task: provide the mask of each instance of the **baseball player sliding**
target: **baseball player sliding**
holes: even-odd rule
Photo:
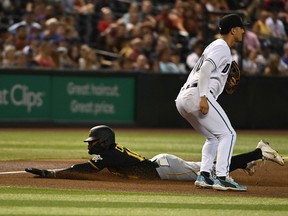
[[[70,167],[62,169],[57,169],[43,170],[35,168],[26,168],[25,171],[35,174],[40,177],[49,178],[76,179],[97,179],[97,174],[96,173],[106,168],[113,174],[121,177],[137,179],[147,179],[151,180],[156,179],[182,180],[189,181],[195,181],[197,178],[197,173],[201,167],[201,162],[192,162],[186,161],[176,156],[169,154],[161,154],[157,155],[151,159],[147,159],[123,146],[116,143],[113,129],[105,125],[99,125],[90,129],[88,138],[83,141],[88,144],[88,153],[95,156],[87,162],[73,165]],[[243,169],[250,175],[254,174],[256,162],[254,161],[261,159],[270,160],[284,166],[284,161],[278,153],[270,147],[268,143],[260,140],[256,149],[253,151],[243,154],[233,156],[230,168],[230,172],[236,169]]]
[[[187,80],[181,89],[175,101],[177,109],[182,116],[190,123],[195,130],[203,134],[206,139],[202,149],[202,153],[200,174],[195,182],[196,188],[211,188],[219,190],[237,190],[244,191],[248,189],[244,186],[240,185],[229,177],[229,169],[231,166],[231,159],[236,139],[236,133],[231,124],[225,112],[217,101],[218,96],[223,92],[224,88],[228,93],[232,93],[239,81],[240,77],[239,69],[236,62],[232,62],[232,57],[230,48],[238,42],[242,42],[244,31],[244,24],[241,18],[236,14],[229,14],[220,19],[219,28],[221,37],[215,40],[206,47],[201,56],[189,75]],[[216,154],[216,178],[211,176],[211,172]],[[232,71],[235,76],[231,77]]]

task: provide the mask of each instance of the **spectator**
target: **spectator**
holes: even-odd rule
[[[143,22],[148,20],[152,22],[156,21],[155,20],[155,15],[153,10],[154,6],[153,8],[153,2],[150,0],[143,0],[141,6],[139,14],[140,21]]]
[[[69,57],[67,48],[63,46],[61,46],[57,48],[58,55],[59,61],[58,59],[59,64],[59,68],[74,68],[74,63],[70,57]]]
[[[105,48],[106,42],[106,37],[110,35],[114,35],[116,31],[117,27],[117,22],[114,18],[114,15],[112,11],[109,7],[103,7],[101,10],[101,15],[100,19],[97,23],[96,30],[98,32],[98,36],[96,36],[97,46],[99,49],[103,49],[104,46]]]
[[[252,27],[252,31],[256,34],[261,44],[263,44],[269,42],[269,37],[271,36],[271,32],[270,31],[269,26],[267,26],[265,20],[269,17],[269,13],[265,10],[262,10],[260,13],[259,17],[253,25]]]
[[[254,51],[254,49],[257,53],[258,52],[260,48],[260,43],[256,34],[248,29],[246,29],[244,35],[243,44],[245,44],[245,45],[250,52]]]
[[[92,70],[99,69],[100,67],[100,63],[98,60],[95,50],[88,46],[88,45],[85,44],[81,46],[80,51],[80,57],[78,61],[79,63],[79,69],[82,70]]]
[[[70,15],[65,15],[60,18],[60,22],[64,29],[63,29],[64,31],[65,39],[68,43],[72,43],[80,41],[80,39],[79,34],[76,28],[76,21],[74,17]]]
[[[159,72],[162,73],[180,73],[179,69],[178,68],[171,60],[171,50],[170,48],[166,48],[161,51],[159,58]]]
[[[195,2],[192,6],[191,4],[185,8],[184,9],[184,18],[185,18],[184,22],[184,26],[187,30],[189,34],[190,39],[190,43],[196,40],[202,39],[203,35],[201,34],[203,34],[201,30],[203,29],[203,24],[204,20],[203,15],[203,9],[201,5],[201,4]],[[200,28],[200,32],[199,30]]]
[[[153,29],[156,25],[156,20],[155,15],[153,9],[153,2],[150,0],[143,0],[141,6],[141,8],[139,12],[139,22],[143,23],[145,25],[151,26]]]
[[[89,61],[89,57],[91,48],[88,45],[84,44],[85,45],[81,45],[80,50],[80,56],[78,60],[79,69],[82,70],[88,69],[86,67],[86,65],[87,65]]]
[[[19,50],[15,52],[15,62],[14,66],[19,68],[23,68],[27,67],[27,60],[26,56],[22,50]]]
[[[56,12],[54,7],[50,4],[47,4],[44,9],[44,14],[45,20],[51,19],[52,18],[56,16],[57,14],[58,16],[61,14],[57,13],[54,14],[54,10]]]
[[[129,57],[135,60],[136,60],[139,55],[143,53],[143,45],[142,38],[136,38],[132,40],[131,43],[131,47],[132,49],[130,55],[129,53]]]
[[[23,20],[10,26],[8,30],[14,35],[15,35],[17,30],[19,26],[25,26],[26,28],[27,35],[27,39],[32,37],[33,38],[34,33],[42,30],[42,29],[41,25],[37,22],[36,23],[35,18],[33,12],[34,11],[26,11],[23,17]]]
[[[28,45],[34,52],[38,56],[41,40],[55,41],[49,47],[51,56],[56,67],[67,67],[63,57],[71,59],[72,67],[79,68],[78,64],[80,45],[87,44],[92,49],[97,47],[98,51],[107,51],[109,55],[102,55],[96,59],[102,64],[97,68],[122,68],[123,64],[122,58],[115,60],[119,55],[124,56],[128,66],[133,57],[135,63],[138,56],[144,54],[148,59],[151,70],[159,71],[159,57],[162,50],[167,48],[180,51],[180,63],[181,67],[186,63],[186,67],[190,69],[189,62],[193,65],[192,61],[188,59],[196,49],[195,43],[200,40],[209,41],[218,31],[218,14],[210,14],[206,16],[206,12],[234,10],[242,11],[251,21],[255,21],[251,30],[246,32],[245,39],[250,51],[250,55],[258,53],[255,62],[259,67],[258,71],[263,71],[269,61],[265,55],[267,51],[282,54],[283,43],[287,42],[287,36],[279,40],[276,36],[269,37],[271,33],[266,23],[270,18],[275,26],[282,21],[283,26],[287,28],[287,17],[283,4],[284,0],[276,1],[265,0],[261,9],[260,0],[244,1],[206,0],[202,1],[186,0],[169,1],[164,3],[150,0],[138,1],[132,1],[128,4],[105,0],[74,0],[52,1],[28,0],[15,2],[10,0],[3,2],[5,6],[0,13],[2,15],[1,24],[9,24],[9,32],[1,32],[0,45],[4,47],[8,44],[14,45],[16,50],[21,50]],[[137,48],[131,47],[129,43],[135,39],[140,39],[142,45]],[[279,14],[267,17],[271,8]],[[266,43],[272,40],[270,49],[266,48]],[[257,43],[254,32],[260,42],[260,47]],[[207,32],[201,28],[209,26]],[[62,51],[56,50],[59,45]],[[179,61],[178,56],[175,56],[176,61]],[[17,51],[16,57],[21,56]],[[49,21],[52,25],[46,26]],[[67,48],[67,53],[62,48]],[[284,65],[281,59],[280,64]],[[125,68],[133,69],[129,66]],[[235,57],[240,54],[236,53]]]
[[[101,65],[101,61],[97,54],[96,55],[96,50],[92,48],[91,47],[89,54],[89,60],[86,65],[86,69],[95,70],[100,69]],[[112,63],[111,65],[108,66],[112,67]]]
[[[185,63],[182,63],[181,60],[181,56],[179,51],[177,50],[173,51],[172,50],[171,57],[171,62],[175,64],[178,69],[179,73],[186,74],[187,72]]]
[[[126,24],[120,23],[119,23],[115,32],[113,36],[113,33],[111,36],[113,37],[114,35],[116,39],[114,39],[114,46],[115,50],[112,50],[118,54],[121,49],[128,43],[129,35],[129,34],[125,25]]]
[[[283,55],[281,57],[281,61],[283,61],[288,67],[288,42],[286,42],[283,47]]]
[[[271,57],[271,59],[267,67],[265,67],[264,71],[264,75],[267,76],[279,76],[281,75],[281,71],[279,70],[280,58],[279,54],[275,53],[273,53]]]
[[[14,67],[15,65],[15,55],[16,49],[14,45],[6,45],[4,48],[3,55],[2,66],[5,67]]]
[[[138,24],[140,24],[139,15],[138,11],[131,11],[129,14],[129,22],[128,20],[125,24],[126,28],[128,31],[132,31],[135,27],[137,27]],[[120,21],[122,20],[117,20]]]
[[[116,21],[114,19],[113,13],[110,8],[106,7],[105,7],[101,9],[102,18],[101,19],[98,23],[97,28],[101,35],[101,36],[105,36],[106,34],[110,33],[111,29],[115,28],[116,26]]]
[[[41,40],[52,41],[54,43],[58,43],[64,40],[64,36],[60,34],[59,33],[58,31],[59,23],[58,19],[57,19],[53,17],[53,18],[48,19],[45,23],[46,27],[46,29],[42,32],[41,36]]]
[[[42,29],[45,29],[45,22],[48,18],[47,19],[45,11],[46,5],[47,4],[43,1],[34,1],[33,3],[33,11],[35,19],[35,21],[36,21],[41,25]],[[31,11],[32,9],[32,8],[30,9]]]
[[[285,40],[286,42],[287,38],[287,37],[283,21],[278,17],[279,11],[277,8],[272,10],[271,15],[267,18],[265,22],[266,24],[269,28],[271,32],[271,42],[275,48],[275,51],[280,52],[282,51],[282,48]]]
[[[39,67],[39,66],[38,62],[34,60],[34,51],[30,46],[26,46],[22,51],[26,58],[26,67],[29,68],[34,68]]]
[[[142,54],[138,55],[138,56],[135,62],[133,67],[133,71],[145,72],[150,70],[150,68],[148,60],[146,56]]]
[[[83,43],[88,43],[90,39],[92,30],[91,21],[92,16],[94,12],[95,4],[87,0],[74,0],[73,11],[76,16],[76,20],[78,32],[79,33],[80,41]]]
[[[118,59],[119,65],[119,69],[120,69],[127,72],[129,71],[133,71],[135,61],[132,59],[128,57],[123,57],[125,56],[121,57]]]
[[[158,15],[156,15],[156,24],[155,29],[158,34],[163,34],[165,35],[170,34],[173,27],[173,22],[170,18],[169,16],[170,12],[170,8],[168,4],[165,4],[161,6],[161,9]]]
[[[43,41],[40,45],[38,55],[37,53],[34,59],[39,65],[40,66],[46,68],[56,68],[56,64],[53,59],[51,55],[52,55],[52,50],[51,43],[47,42],[48,41]]]
[[[13,38],[13,42],[12,42],[16,49],[17,50],[22,50],[27,44],[28,43],[27,38],[27,34],[26,30],[25,25],[19,25]]]
[[[138,3],[136,2],[131,2],[129,6],[128,12],[124,13],[119,19],[118,22],[123,23],[124,23],[127,28],[129,28],[129,23],[131,23],[131,18],[133,15],[131,14],[138,13]]]
[[[154,51],[155,45],[155,38],[153,34],[153,32],[148,32],[144,34],[143,33],[142,42],[143,45],[142,52],[148,59],[149,63],[149,65],[152,65],[153,59],[152,55]]]
[[[204,10],[208,12],[213,12],[211,13],[209,13],[207,21],[208,23],[206,24],[208,28],[207,35],[205,36],[210,38],[217,34],[219,30],[218,27],[220,16],[221,15],[217,14],[218,11],[228,11],[229,9],[228,5],[224,4],[226,3],[222,1],[224,0],[217,1],[219,0],[207,0],[202,3],[205,8]],[[214,12],[216,12],[216,13],[212,13]]]
[[[72,15],[74,12],[74,0],[62,0],[61,3],[62,1],[63,10],[64,8],[64,13],[67,15]]]
[[[70,45],[68,49],[68,53],[67,54],[70,59],[71,59],[71,63],[73,64],[73,68],[79,68],[79,64],[78,66],[80,55],[80,48],[78,44],[76,43],[74,43]]]
[[[259,72],[257,62],[256,63],[257,53],[258,51],[255,49],[249,50],[249,48],[248,47],[244,45],[243,51],[243,55],[242,66],[243,74],[248,75],[257,75]]]
[[[283,55],[281,57],[280,61],[280,65],[279,65],[281,73],[285,75],[288,75],[288,42],[286,42],[283,46]]]
[[[207,0],[205,5],[207,10],[210,11],[228,11],[229,9],[229,7],[226,1],[224,0]]]
[[[121,51],[121,55],[129,58],[134,60],[135,62],[139,54],[142,54],[142,47],[143,49],[142,39],[140,38],[135,38],[129,43],[131,44],[127,47],[124,47]]]
[[[167,48],[169,48],[169,40],[164,36],[159,36],[156,41],[156,45],[153,53],[151,56],[152,59],[158,59],[160,54],[162,51],[163,50]]]
[[[257,56],[256,59],[257,64],[259,69],[259,74],[262,75],[263,75],[265,69],[268,65],[271,59],[272,55],[271,48],[269,43],[263,43],[261,47],[260,51]]]
[[[204,49],[203,42],[201,41],[199,41],[195,43],[193,48],[193,52],[188,55],[186,59],[186,64],[190,72],[193,69],[196,64],[197,61],[200,57]]]
[[[136,38],[142,38],[142,24],[140,23],[138,23],[134,28],[129,31],[129,38],[132,40]]]
[[[0,47],[4,48],[3,47],[7,44],[10,44],[14,42],[12,42],[13,40],[13,36],[8,30],[6,27],[1,27],[0,25]]]
[[[194,4],[189,4],[188,2],[185,2],[184,6],[183,4],[183,19],[184,17],[183,24],[184,28],[186,29],[189,35],[189,37],[193,37],[193,38],[197,37],[197,34],[202,31],[199,31],[200,26],[197,24],[199,24],[196,16],[195,15],[194,6],[195,8],[196,3]]]
[[[184,23],[184,11],[185,3],[180,0],[176,0],[174,6],[174,8],[169,12],[168,16],[172,23],[173,31],[176,32],[184,37],[188,37],[189,34],[185,28]]]

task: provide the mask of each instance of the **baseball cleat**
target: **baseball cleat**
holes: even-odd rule
[[[201,174],[199,174],[194,184],[196,187],[197,188],[201,188],[212,189],[212,187],[214,183],[214,179],[210,176],[208,177]]]
[[[260,148],[262,151],[262,155],[264,160],[269,160],[274,162],[282,166],[284,165],[284,161],[282,157],[280,156],[278,152],[271,148],[271,147],[268,142],[264,140],[260,140],[256,148]]]
[[[251,176],[256,172],[256,163],[257,165],[256,161],[252,161],[248,163],[247,162],[247,167],[244,169],[243,169],[245,173],[246,173]]]
[[[216,178],[214,184],[212,188],[216,190],[227,191],[225,190],[242,191],[246,191],[248,187],[240,185],[231,178],[232,177],[227,176],[224,180],[219,178]]]

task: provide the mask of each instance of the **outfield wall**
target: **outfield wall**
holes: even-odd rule
[[[24,70],[1,70],[0,71],[0,126],[10,125],[15,126],[23,125],[40,126],[78,126],[82,125],[89,126],[96,124],[107,124],[116,126],[178,128],[190,127],[186,121],[178,114],[174,102],[179,90],[186,79],[187,75],[124,72],[96,71],[76,71]],[[239,87],[234,95],[220,95],[219,101],[227,113],[234,127],[244,129],[288,129],[288,77],[242,77]]]

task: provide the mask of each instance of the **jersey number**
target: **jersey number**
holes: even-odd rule
[[[195,67],[195,71],[199,71],[204,61],[204,56],[202,55],[199,59],[196,66]],[[230,64],[227,64],[221,72],[222,73],[226,74],[227,70],[230,68]]]

